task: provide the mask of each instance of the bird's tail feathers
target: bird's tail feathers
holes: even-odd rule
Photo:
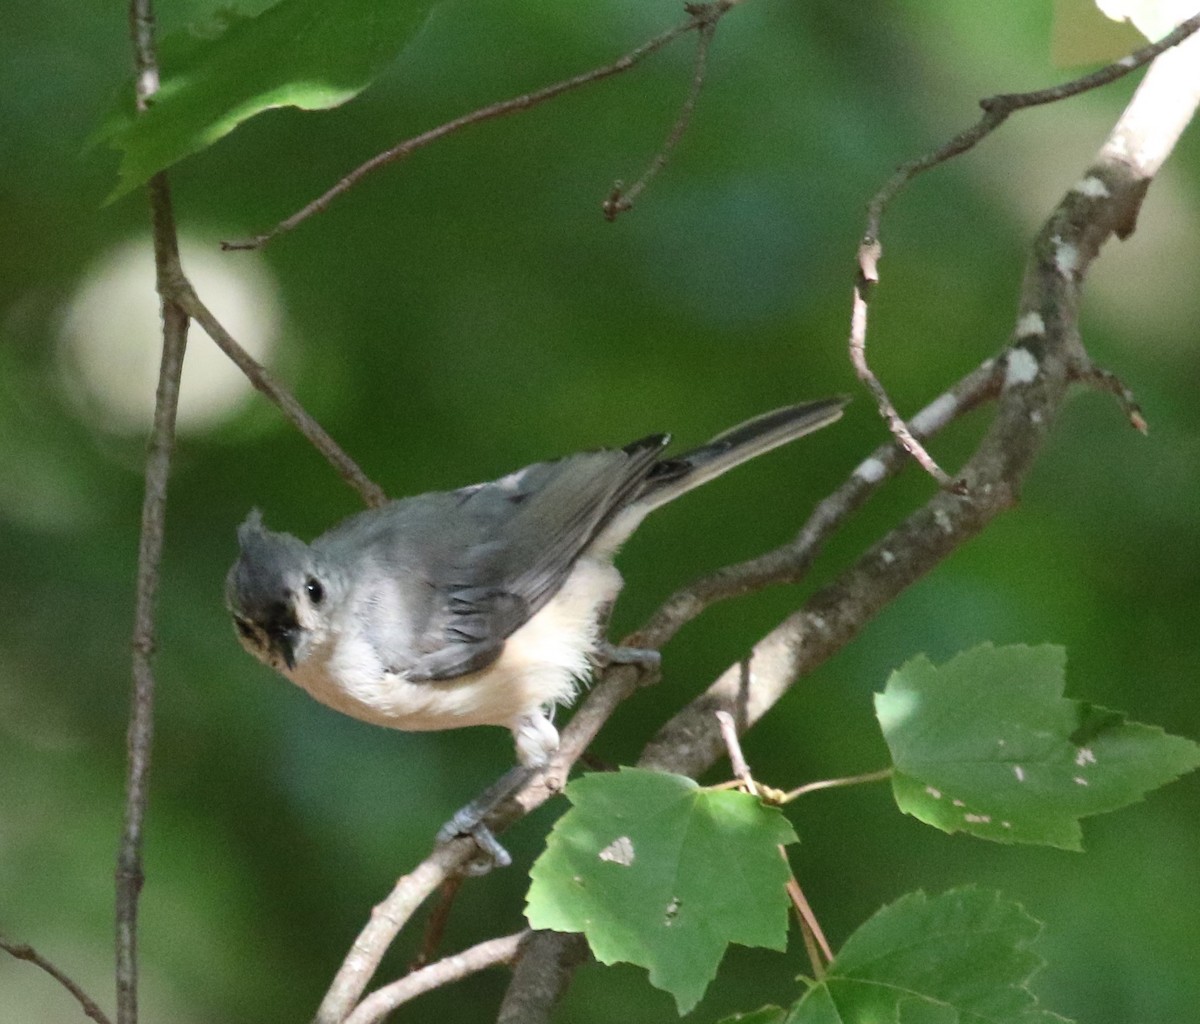
[[[661,461],[646,480],[644,489],[636,503],[647,512],[720,475],[739,464],[833,423],[840,418],[849,398],[838,397],[781,408],[760,415],[723,432],[696,449]]]

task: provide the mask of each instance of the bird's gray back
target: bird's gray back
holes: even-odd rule
[[[405,499],[353,516],[316,540],[312,549],[328,563],[354,567],[349,578],[372,581],[384,596],[375,596],[380,622],[373,628],[370,605],[356,611],[390,668],[407,670],[412,678],[446,679],[484,667],[497,657],[505,639],[537,612],[561,587],[581,553],[609,519],[636,496],[664,441],[656,437],[623,449],[581,453],[557,461],[534,464],[498,480],[449,492],[435,492]],[[396,604],[402,605],[404,623],[394,621]]]

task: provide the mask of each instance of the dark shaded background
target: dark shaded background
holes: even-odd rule
[[[633,212],[609,225],[598,209],[614,178],[635,179],[663,139],[687,87],[693,45],[685,39],[632,74],[449,140],[374,178],[263,256],[284,314],[275,363],[301,399],[389,493],[401,494],[488,479],[530,461],[668,428],[687,444],[774,405],[856,389],[844,350],[853,252],[865,201],[892,168],[973,120],[978,96],[1062,80],[1048,58],[1049,4],[753,2],[722,22],[696,121],[678,153]],[[439,822],[511,761],[510,737],[498,730],[407,736],[360,725],[321,708],[244,656],[233,639],[220,600],[238,521],[257,504],[272,525],[309,537],[357,507],[355,497],[257,397],[233,416],[181,435],[172,486],[160,611],[159,706],[143,907],[144,1020],[176,1023],[307,1020],[370,907],[424,853]],[[104,254],[147,233],[141,197],[98,208],[113,179],[111,154],[77,155],[129,66],[123,11],[58,1],[9,10],[0,44],[0,927],[8,937],[34,943],[111,1006],[112,865],[119,826],[143,435],[103,425],[62,351],[62,320]],[[782,787],[884,764],[869,700],[895,665],[922,650],[938,661],[981,640],[1066,644],[1072,693],[1190,736],[1200,735],[1198,558],[1200,147],[1193,132],[1152,189],[1138,235],[1104,257],[1089,286],[1085,325],[1092,353],[1136,389],[1152,427],[1148,440],[1131,431],[1109,398],[1080,393],[1027,486],[1022,505],[901,599],[832,664],[799,686],[745,743],[758,775]],[[1050,1008],[1093,1024],[1192,1020],[1200,1000],[1200,790],[1194,777],[1086,826],[1086,854],[998,847],[940,835],[895,812],[885,786],[811,796],[790,812],[802,839],[793,863],[835,945],[879,906],[906,891],[978,881],[1014,896],[1047,925],[1038,948],[1052,963],[1035,984]],[[415,44],[374,89],[335,113],[266,115],[172,173],[182,232],[205,243],[266,228],[376,151],[463,111],[608,61],[681,17],[677,5],[656,0],[605,0],[590,4],[446,0]],[[1128,83],[1018,118],[967,158],[920,181],[892,212],[871,340],[875,363],[903,409],[914,409],[1000,347],[1010,329],[1025,245],[1037,223],[1088,163],[1133,87]],[[689,577],[782,542],[883,435],[861,395],[840,426],[745,468],[655,516],[626,548],[617,629],[631,628]],[[596,745],[599,758],[629,762],[656,728],[816,586],[930,493],[931,481],[909,469],[833,542],[810,582],[713,609],[666,649],[664,682],[629,701]],[[561,804],[550,805],[507,836],[518,867],[471,884],[450,923],[447,950],[517,927],[526,870]],[[571,1022],[672,1020],[672,1003],[632,967],[583,969],[560,1015]],[[793,998],[804,955],[797,940],[787,955],[734,949],[695,1020]],[[79,1018],[67,996],[29,966],[0,958],[0,1024]],[[507,978],[499,971],[423,1000],[399,1019],[481,1020],[493,1013]],[[133,346],[143,330],[117,293],[94,322]],[[953,467],[983,427],[983,412],[935,445]],[[197,2],[162,5],[164,30],[206,13]],[[380,975],[393,978],[415,949],[409,937]],[[252,256],[219,256],[233,276],[247,278]]]

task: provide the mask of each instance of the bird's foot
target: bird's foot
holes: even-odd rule
[[[517,765],[471,802],[460,809],[442,826],[437,835],[437,843],[444,844],[465,836],[470,836],[476,844],[478,855],[463,866],[463,874],[480,876],[495,868],[502,868],[511,865],[511,857],[485,822],[486,818],[530,779],[537,769]]]
[[[462,808],[438,831],[437,840],[439,844],[449,843],[455,839],[468,836],[474,840],[478,852],[462,866],[462,873],[469,876],[476,877],[487,874],[494,868],[503,868],[512,864],[511,856],[484,822],[478,820],[473,824],[462,818],[463,812],[470,808]]]
[[[603,667],[610,665],[630,665],[639,671],[641,685],[648,685],[658,681],[661,677],[662,654],[656,649],[620,646],[604,641],[597,648],[594,655],[596,662]]]

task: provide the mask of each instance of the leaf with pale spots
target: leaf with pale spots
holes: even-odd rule
[[[721,1024],[742,1020],[767,1024],[977,1024],[1068,1024],[1064,1018],[1040,1008],[1027,986],[1031,976],[1042,966],[1042,960],[1028,949],[1041,927],[1018,906],[995,893],[970,887],[931,897],[919,892],[907,895],[881,910],[851,935],[824,975],[786,1012],[771,1006],[745,1018],[730,1018]]]
[[[876,713],[895,764],[893,791],[900,809],[947,832],[962,831],[994,841],[1035,843],[1076,850],[1081,848],[1080,818],[1124,807],[1200,764],[1200,747],[1189,740],[1166,734],[1159,728],[1125,721],[1123,714],[1064,698],[1065,650],[1053,645],[995,647],[983,644],[938,667],[920,655],[892,674],[883,693],[875,695]]]
[[[545,850],[533,866],[526,913],[531,927],[584,933],[596,958],[607,965],[621,960],[648,968],[650,982],[674,995],[681,1015],[696,1005],[715,973],[728,943],[785,949],[789,901],[784,887],[790,874],[777,846],[797,840],[783,814],[742,792],[705,790],[686,777],[624,767],[619,773],[589,774],[565,788],[573,807],[554,825]]]

